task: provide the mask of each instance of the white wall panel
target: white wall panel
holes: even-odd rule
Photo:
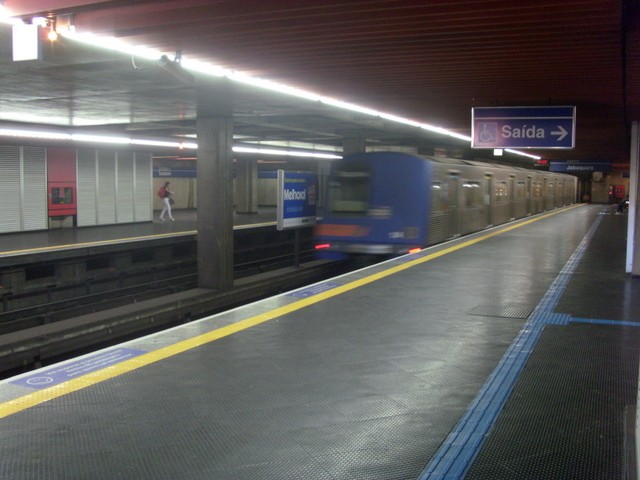
[[[118,152],[116,165],[117,169],[117,178],[116,215],[118,223],[134,222],[134,154],[131,152]]]
[[[48,227],[47,179],[46,164],[46,149],[43,147],[23,147],[23,155],[22,159],[23,165],[22,190],[22,230],[42,230]]]
[[[96,155],[95,150],[77,150],[77,225],[80,226],[86,226],[97,225],[97,178]]]
[[[154,192],[152,190],[152,161],[150,153],[135,153],[135,159],[134,176],[135,174],[134,187],[135,192],[134,195],[134,216],[136,222],[147,221],[152,221],[152,205]]]
[[[12,232],[21,230],[21,207],[20,203],[21,193],[21,148],[17,146],[4,146],[0,145],[0,188],[0,204],[2,211],[0,214],[0,232]]]
[[[116,223],[116,175],[115,168],[116,164],[114,151],[104,151],[100,150],[98,153],[98,168],[97,183],[98,187],[97,218],[99,225],[112,224]]]

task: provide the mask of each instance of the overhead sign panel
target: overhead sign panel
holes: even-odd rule
[[[613,170],[613,165],[608,162],[603,162],[595,163],[591,162],[570,161],[566,162],[551,162],[550,165],[549,171],[554,172],[574,173],[589,172],[609,172]]]
[[[476,107],[472,109],[472,147],[477,148],[549,148],[570,149],[575,147],[575,106],[548,106],[546,107]]]

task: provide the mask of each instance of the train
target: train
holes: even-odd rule
[[[368,152],[348,155],[332,164],[326,184],[326,206],[314,230],[315,242],[319,258],[340,259],[356,254],[400,255],[454,238],[576,202],[578,183],[577,178],[570,175],[460,159],[425,156],[399,152]]]

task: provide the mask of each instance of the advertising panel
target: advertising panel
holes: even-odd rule
[[[282,170],[278,170],[277,209],[277,226],[278,230],[293,228],[297,228],[314,225],[316,221],[316,205],[318,184],[317,183],[317,174],[308,172],[289,172]]]

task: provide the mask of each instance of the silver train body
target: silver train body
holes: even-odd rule
[[[403,153],[377,152],[351,155],[333,164],[328,180],[327,207],[322,221],[316,227],[316,245],[323,258],[340,258],[341,254],[361,253],[372,254],[400,254],[521,218],[574,203],[577,196],[577,178],[571,175],[448,158],[426,157]]]

